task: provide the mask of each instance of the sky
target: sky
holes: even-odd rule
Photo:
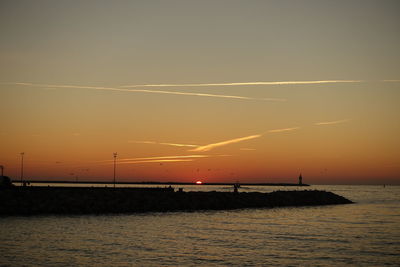
[[[0,165],[4,166],[4,174],[16,180],[21,178],[21,152],[24,152],[24,179],[45,180],[113,181],[113,153],[117,152],[116,181],[238,182],[296,182],[301,172],[305,183],[320,184],[400,184],[400,1],[323,1],[237,1],[233,0],[193,1],[13,1],[0,0],[0,120]]]

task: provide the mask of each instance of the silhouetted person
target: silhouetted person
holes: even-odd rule
[[[238,193],[238,188],[240,187],[239,183],[235,183],[234,186],[234,193]]]
[[[300,186],[303,185],[302,181],[302,177],[301,172],[298,179],[299,179],[299,184]]]

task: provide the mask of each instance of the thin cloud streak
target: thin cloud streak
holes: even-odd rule
[[[259,138],[268,133],[274,133],[290,131],[300,129],[300,127],[290,127],[292,128],[287,128],[270,130],[262,134],[259,134],[242,137],[228,140],[220,142],[210,144],[202,146],[199,146],[196,148],[188,151],[197,152],[204,152],[209,151],[215,148],[232,144],[249,140]]]
[[[147,144],[159,144],[157,142],[153,141],[128,141],[128,143],[132,143]]]
[[[213,156],[211,155],[180,155],[176,156],[163,156],[147,157],[129,158],[124,158],[116,160],[119,162],[130,161],[155,160],[174,159],[186,159],[191,158],[189,159],[198,158],[205,158]],[[105,161],[100,161],[103,162],[113,162],[113,160],[103,160]]]
[[[293,127],[289,128],[275,129],[267,131],[267,133],[274,133],[283,132],[292,131],[300,129],[300,127]]]
[[[343,123],[349,122],[352,119],[342,119],[344,120],[329,121],[323,122],[319,122],[313,124],[315,125],[331,125]]]
[[[118,166],[120,164],[132,164],[149,163],[158,163],[175,162],[188,162],[195,161],[192,159],[165,159],[163,160],[149,160],[135,161],[117,162]]]
[[[201,146],[197,145],[185,145],[179,144],[177,145],[184,146],[195,146],[195,148],[188,151],[195,152],[206,152],[219,147],[228,145],[241,142],[258,138],[270,133],[279,133],[293,131],[301,129],[301,127],[288,127],[290,128],[285,128],[275,129],[269,130],[261,134],[252,135],[238,138],[231,139],[224,141],[209,144]],[[329,125],[343,123],[349,121],[350,121],[350,119],[346,119],[344,120],[332,121],[315,123],[315,125]],[[171,144],[169,143],[160,143],[152,141],[135,141],[138,142],[148,144]],[[256,149],[246,148],[242,148],[239,150],[254,150]],[[197,156],[197,157],[202,155],[194,155]]]
[[[134,158],[122,159],[118,161],[125,161],[142,160],[147,160],[164,159],[173,159],[190,158],[203,158],[210,157],[210,155],[182,155],[178,156],[166,156],[150,157]]]
[[[193,149],[189,151],[200,152],[204,152],[209,151],[213,149],[218,147],[227,145],[240,142],[257,138],[261,137],[263,135],[258,134],[256,135],[251,135],[249,136],[232,139],[216,143],[208,144],[209,145],[200,146],[194,149]]]
[[[240,82],[218,83],[198,83],[176,84],[143,84],[131,85],[119,86],[122,88],[134,88],[157,87],[199,87],[232,86],[256,85],[302,85],[317,84],[340,83],[359,83],[364,82],[361,80],[319,80],[315,81],[268,81],[246,82]]]
[[[45,84],[41,84],[25,83],[17,82],[15,83],[9,83],[16,85],[36,87],[49,88],[68,88],[81,89],[96,90],[115,91],[122,92],[141,93],[164,94],[176,95],[193,96],[207,97],[220,98],[224,98],[244,100],[258,100],[278,102],[283,102],[287,100],[283,98],[256,98],[243,96],[229,95],[210,94],[202,93],[197,93],[174,91],[155,90],[139,89],[129,89],[109,87],[102,87],[71,85],[59,85]]]
[[[198,155],[194,154],[196,155],[187,155],[167,156],[162,156],[148,157],[128,158],[117,159],[117,163],[121,163],[122,164],[125,162],[142,162],[144,161],[148,162],[152,161],[169,160],[169,161],[173,160],[177,161],[178,160],[192,160],[202,158],[219,157],[223,157],[232,156],[230,155],[225,154],[215,155]],[[105,160],[101,161],[97,161],[97,163],[102,163],[113,164],[113,160]]]
[[[128,143],[148,144],[163,145],[169,146],[182,147],[199,147],[199,145],[189,144],[185,144],[171,143],[167,143],[151,141],[128,141]]]
[[[218,147],[224,146],[245,141],[254,139],[259,138],[267,134],[272,133],[279,133],[293,131],[301,129],[301,127],[291,127],[287,128],[274,129],[269,130],[261,134],[252,135],[238,138],[231,139],[215,143],[213,143],[201,146],[197,145],[172,144],[172,145],[187,146],[195,146],[195,148],[188,151],[195,152],[206,152]],[[313,125],[329,125],[343,123],[350,121],[350,119],[343,120],[332,121],[322,122],[318,122]],[[160,143],[152,141],[134,141],[147,144],[171,144],[169,143]],[[242,148],[239,150],[256,150],[249,148]],[[202,155],[192,155],[198,157]],[[184,157],[186,156],[181,156]]]

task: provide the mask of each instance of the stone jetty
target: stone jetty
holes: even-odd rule
[[[241,209],[248,208],[267,208],[297,206],[310,206],[323,205],[346,204],[353,203],[349,200],[332,192],[313,190],[287,191],[277,191],[269,193],[249,192],[192,192],[176,191],[172,188],[112,188],[90,187],[46,187],[33,186],[29,187],[13,187],[0,189],[0,216],[16,215],[63,214],[108,214],[150,212],[186,211],[209,210]]]

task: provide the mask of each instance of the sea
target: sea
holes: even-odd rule
[[[103,215],[39,216],[12,216],[0,217],[0,266],[400,266],[400,186],[314,185],[306,188],[262,186],[242,186],[238,191],[247,192],[271,192],[277,190],[324,190],[334,192],[355,202],[354,204],[306,207],[258,208],[234,210]],[[232,191],[231,186],[186,186],[181,186],[186,191]]]

